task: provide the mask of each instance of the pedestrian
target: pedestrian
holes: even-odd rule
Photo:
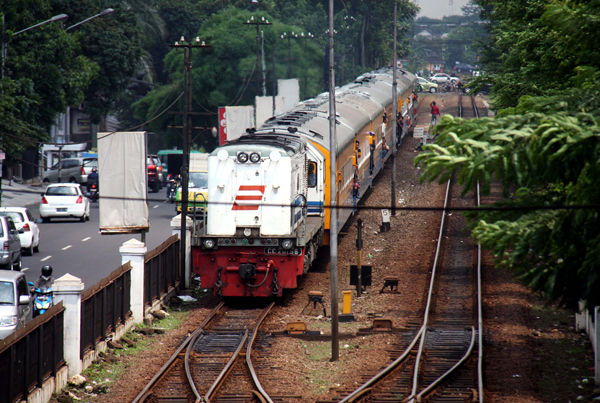
[[[398,112],[397,121],[396,142],[396,146],[399,147],[401,143],[402,139],[403,130],[404,122],[403,116],[401,112]]]
[[[430,104],[431,108],[431,116],[432,114],[431,121],[431,125],[434,126],[438,123],[440,114],[440,110],[435,101],[434,101]]]

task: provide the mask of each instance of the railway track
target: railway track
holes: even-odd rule
[[[177,403],[200,402],[274,402],[261,385],[257,373],[265,373],[262,363],[269,344],[266,335],[259,334],[258,329],[274,305],[274,301],[263,309],[231,309],[221,303],[211,312],[203,322],[182,344],[179,348],[136,398],[132,403]],[[253,348],[259,349],[257,366],[252,362]]]
[[[464,402],[483,402],[482,358],[481,279],[481,253],[478,247],[472,243],[469,233],[465,230],[465,220],[461,214],[448,212],[448,207],[473,207],[473,201],[461,197],[460,192],[448,180],[437,245],[434,255],[429,286],[421,324],[402,334],[398,343],[388,351],[393,362],[377,374],[363,374],[363,386],[334,401],[339,403],[363,401],[387,403],[391,401],[412,402],[426,401],[443,403]],[[479,116],[474,98],[470,97],[470,104],[460,95],[459,113],[466,118]]]

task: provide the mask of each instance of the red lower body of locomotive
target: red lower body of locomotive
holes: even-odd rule
[[[297,277],[303,273],[304,259],[304,248],[295,249],[299,254],[283,254],[265,253],[264,248],[242,247],[229,246],[210,251],[199,247],[192,247],[194,274],[200,276],[202,288],[213,288],[215,295],[227,297],[268,297],[281,296],[284,289],[292,289],[297,287]]]

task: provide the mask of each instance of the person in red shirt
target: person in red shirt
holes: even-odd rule
[[[431,125],[434,126],[438,123],[440,114],[440,110],[438,106],[436,104],[434,100],[430,105],[431,107],[431,114],[432,116],[431,121]]]

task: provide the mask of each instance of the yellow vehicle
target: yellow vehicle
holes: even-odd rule
[[[188,186],[188,212],[195,212],[202,214],[205,212],[207,205],[207,195],[208,191],[207,187],[208,181],[208,153],[190,153],[190,164]],[[177,189],[176,200],[176,212],[181,213],[182,208],[181,204],[182,196],[181,197],[182,190],[181,186]]]

